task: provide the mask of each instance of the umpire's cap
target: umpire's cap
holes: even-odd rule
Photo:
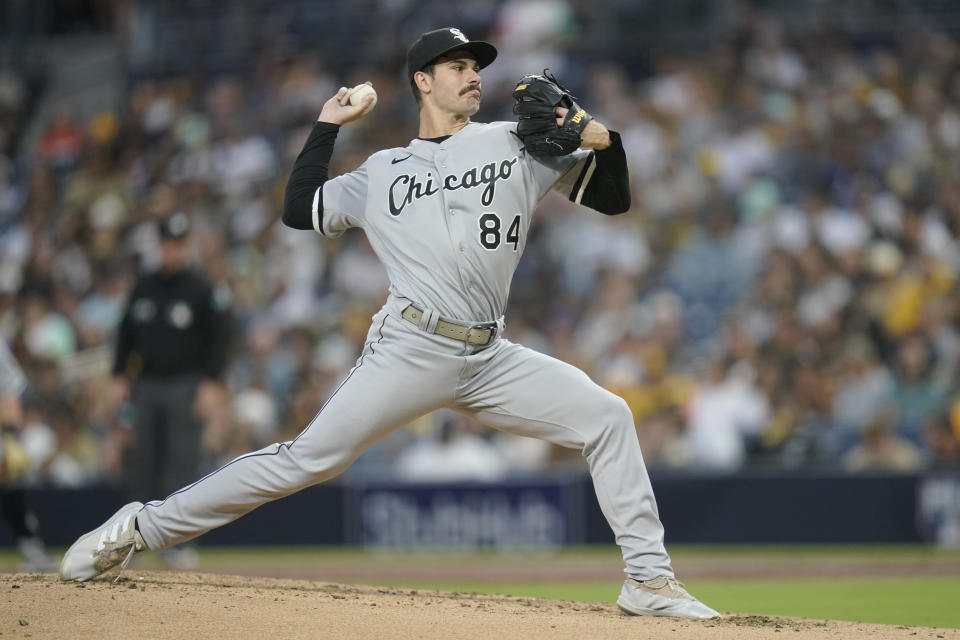
[[[447,53],[459,50],[467,51],[473,54],[480,68],[487,67],[497,56],[497,49],[491,44],[484,41],[470,41],[458,28],[442,28],[422,34],[410,47],[407,54],[407,63],[408,77],[412,78],[416,72],[421,70],[434,60]]]
[[[179,211],[166,215],[159,219],[158,224],[158,230],[161,239],[168,240],[176,240],[186,238],[190,232],[190,220],[186,213]]]

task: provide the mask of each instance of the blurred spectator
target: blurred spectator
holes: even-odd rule
[[[831,415],[836,431],[835,446],[839,452],[846,452],[859,437],[860,427],[877,419],[886,411],[887,400],[892,393],[893,381],[889,371],[876,356],[874,348],[864,337],[860,336],[849,340],[837,366]]]
[[[4,340],[0,339],[0,513],[11,529],[21,558],[20,570],[29,573],[42,573],[50,570],[52,564],[47,555],[45,545],[40,535],[39,523],[36,515],[30,507],[23,481],[30,468],[31,461],[29,453],[22,444],[21,433],[24,419],[20,397],[26,386],[26,379],[21,368],[9,350]]]
[[[960,469],[960,436],[955,422],[950,415],[944,413],[936,416],[927,422],[924,433],[925,441],[930,459],[928,465],[930,469],[937,471],[946,471]]]
[[[36,157],[38,161],[47,165],[60,177],[64,177],[77,168],[85,141],[85,132],[80,123],[74,107],[69,104],[62,104],[56,110],[47,128],[38,140],[36,147]]]
[[[394,465],[397,478],[408,481],[427,482],[478,481],[491,482],[501,479],[508,471],[506,463],[498,450],[482,435],[484,428],[473,420],[444,409],[433,414],[434,425],[430,428],[437,433],[427,433],[401,452]]]
[[[921,457],[919,450],[909,441],[897,435],[893,425],[887,420],[880,418],[870,422],[862,429],[862,442],[851,450],[844,458],[844,469],[854,473],[877,472],[889,472],[906,473],[920,469]]]
[[[706,379],[691,399],[687,411],[687,436],[691,463],[701,470],[723,472],[736,471],[745,463],[749,439],[759,436],[769,420],[770,409],[768,401],[755,384],[755,371],[746,363],[739,363],[729,366],[723,361],[711,366]]]
[[[930,375],[933,369],[932,354],[927,338],[918,334],[914,334],[900,341],[896,356],[890,407],[896,417],[896,426],[898,433],[921,445],[923,427],[927,421],[945,409],[949,398],[947,389],[940,381],[933,379]]]
[[[617,351],[622,355],[612,361],[613,365],[601,378],[606,388],[624,398],[633,413],[645,461],[648,466],[683,467],[690,463],[690,450],[684,439],[684,425],[682,412],[696,391],[697,384],[694,379],[671,371],[667,345],[651,338],[641,341],[626,335]]]
[[[23,330],[25,346],[30,356],[38,360],[57,360],[72,353],[76,347],[76,339],[74,331],[67,317],[53,310],[49,301],[43,295],[32,295],[25,302],[23,317],[24,326]]]
[[[947,27],[881,37],[855,21],[820,30],[801,20],[784,21],[774,6],[711,25],[713,36],[697,52],[677,50],[669,38],[687,25],[651,30],[630,2],[584,8],[568,0],[513,0],[464,8],[469,33],[486,34],[514,64],[536,71],[548,67],[573,89],[582,105],[620,130],[630,165],[634,212],[614,221],[598,219],[560,197],[547,197],[536,215],[511,296],[507,333],[578,366],[629,400],[649,463],[688,469],[709,457],[715,468],[842,466],[867,425],[893,411],[897,433],[920,449],[922,464],[941,465],[951,442],[937,421],[960,393],[960,305],[956,300],[960,262],[960,119],[959,46]],[[119,443],[108,436],[118,417],[106,408],[110,375],[92,365],[110,345],[136,274],[161,265],[154,221],[180,210],[191,219],[201,269],[233,296],[233,311],[242,331],[227,364],[227,396],[207,403],[207,464],[274,432],[283,438],[311,419],[316,398],[328,395],[355,360],[366,322],[385,294],[385,275],[361,235],[335,243],[285,229],[277,221],[286,173],[308,132],[301,124],[336,87],[373,79],[380,97],[378,115],[343,133],[332,174],[352,169],[375,148],[398,143],[396,120],[414,120],[398,63],[403,36],[455,11],[443,2],[336,4],[320,9],[280,0],[246,13],[232,0],[223,6],[231,39],[176,37],[211,17],[182,3],[159,3],[152,22],[131,6],[131,46],[118,105],[45,102],[38,83],[17,65],[0,68],[0,331],[15,346],[39,404],[23,436],[46,461],[30,471],[31,482],[86,482],[116,478]],[[484,77],[483,120],[511,118],[510,78],[494,67]],[[733,371],[754,371],[752,380],[705,369],[704,362],[737,363]],[[343,42],[375,42],[360,58],[343,56]],[[568,464],[552,450],[535,454],[539,466]],[[380,453],[396,458],[409,438],[400,436]],[[319,43],[310,36],[320,23],[337,37]],[[373,25],[388,23],[394,31],[373,33]],[[643,33],[645,47],[625,47]]]
[[[242,437],[243,443],[240,447],[242,453],[261,449],[268,444],[278,441],[278,420],[276,404],[271,395],[258,385],[254,385],[242,389],[234,393],[231,409],[234,428]]]

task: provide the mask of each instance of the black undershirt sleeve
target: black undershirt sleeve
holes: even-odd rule
[[[335,141],[340,127],[334,124],[322,122],[316,122],[293,166],[286,188],[282,216],[282,220],[285,225],[297,229],[313,229],[312,213],[314,194],[328,180],[328,171]],[[318,200],[318,210],[321,230],[323,208],[321,191]]]
[[[580,202],[584,205],[606,215],[613,215],[623,213],[629,210],[631,203],[631,195],[629,181],[629,174],[625,154],[619,133],[610,130],[611,145],[605,149],[596,151],[593,160],[596,164]],[[575,200],[580,187],[578,183],[571,195],[571,199]],[[582,181],[588,176],[581,176]],[[589,163],[585,170],[589,170]]]

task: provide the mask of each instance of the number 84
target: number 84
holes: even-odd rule
[[[486,250],[494,250],[498,249],[503,239],[501,232],[503,224],[499,215],[495,213],[489,212],[483,214],[479,219],[479,225],[480,229],[479,238],[480,243]],[[506,244],[512,244],[514,252],[518,250],[519,237],[520,233],[520,221],[521,217],[518,213],[513,219],[509,226],[506,233],[505,240]]]

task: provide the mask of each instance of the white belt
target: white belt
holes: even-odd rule
[[[499,325],[495,322],[491,322],[469,325],[465,325],[438,319],[431,332],[427,326],[429,332],[449,338],[465,342],[467,344],[477,346],[485,346],[491,343],[497,332]],[[411,304],[404,309],[401,314],[404,319],[421,328],[421,324],[424,317],[424,311]]]

